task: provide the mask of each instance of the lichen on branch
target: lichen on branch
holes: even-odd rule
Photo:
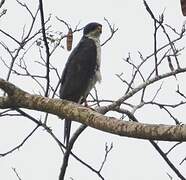
[[[186,125],[180,125],[146,124],[137,122],[125,121],[112,117],[106,116],[91,109],[72,102],[66,100],[54,99],[41,96],[37,95],[30,94],[24,91],[7,81],[0,79],[0,88],[6,92],[7,96],[0,97],[0,109],[13,108],[13,109],[20,108],[33,109],[31,110],[41,111],[53,114],[63,118],[72,119],[75,121],[79,122],[91,127],[110,133],[118,135],[136,138],[153,140],[172,141],[186,141]]]

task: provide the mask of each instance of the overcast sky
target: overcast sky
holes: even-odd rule
[[[142,0],[110,0],[104,1],[98,0],[90,1],[84,0],[72,1],[68,0],[64,1],[58,0],[53,1],[49,0],[43,0],[46,17],[51,13],[53,18],[57,16],[71,24],[73,29],[79,22],[81,27],[92,21],[100,22],[103,26],[103,31],[101,39],[102,43],[109,35],[109,30],[104,18],[105,17],[119,29],[115,35],[102,49],[102,62],[101,69],[103,78],[102,83],[97,86],[100,97],[106,99],[116,99],[122,96],[123,91],[121,83],[114,74],[124,72],[124,64],[121,63],[123,57],[127,57],[129,51],[133,57],[137,57],[137,51],[140,51],[146,55],[150,54],[153,49],[153,22],[144,7]],[[95,168],[99,167],[104,156],[104,151],[105,141],[109,144],[113,142],[114,147],[109,156],[103,170],[103,175],[106,180],[135,180],[139,179],[144,180],[170,180],[166,173],[167,172],[177,180],[176,176],[153,148],[148,141],[141,140],[116,136],[101,132],[92,128],[88,128],[81,136],[80,140],[75,144],[74,151],[78,156]],[[23,180],[56,180],[58,177],[62,159],[62,153],[52,138],[50,137],[42,129],[36,133],[32,137],[20,150],[0,159],[0,179],[5,180],[15,180],[17,179],[11,167],[15,167]],[[34,126],[32,122],[26,121],[21,118],[15,119],[11,118],[6,121],[0,119],[0,153],[5,151],[13,147],[23,139],[31,130]],[[28,17],[15,0],[7,0],[3,8],[7,9],[7,15],[0,19],[0,28],[4,29],[19,38],[24,24],[28,22]],[[180,30],[185,19],[182,15],[179,0],[148,0],[149,5],[152,9],[156,16],[164,12],[166,23]],[[83,180],[81,179],[95,180],[99,179],[95,174],[75,160],[72,157],[67,172],[66,179]],[[62,138],[62,124],[58,118],[52,116],[53,121],[50,124],[56,134]],[[57,54],[56,58],[59,64],[61,63],[61,72],[69,53],[62,50],[61,55]],[[172,155],[176,164],[186,155],[184,151],[180,150],[178,154]],[[25,1],[34,12],[37,7],[38,1],[35,0]],[[82,35],[82,32],[75,34],[73,47],[77,44]],[[3,67],[0,71],[0,77],[6,78],[7,70]],[[30,92],[36,92],[38,91],[28,85],[22,88]],[[62,27],[55,21],[53,27],[57,31]],[[18,86],[22,86],[26,82],[13,80]],[[149,122],[150,113],[143,121]],[[161,118],[162,114],[157,114],[156,118]],[[184,164],[180,169],[186,169]]]

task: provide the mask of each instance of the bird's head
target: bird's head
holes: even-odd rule
[[[86,36],[97,38],[99,38],[102,32],[102,25],[98,23],[95,22],[87,24],[84,28],[83,35]]]

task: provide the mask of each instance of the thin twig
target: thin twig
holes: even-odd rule
[[[22,180],[19,175],[16,169],[17,168],[13,168],[12,166],[12,169],[18,179],[18,180]]]
[[[100,45],[103,46],[114,36],[114,35],[118,30],[118,28],[115,28],[114,24],[112,27],[109,21],[105,18],[104,19],[109,27],[111,33],[109,37]]]
[[[75,142],[81,133],[85,130],[87,126],[85,125],[81,125],[76,131],[73,135],[69,142],[67,148],[66,146],[66,150],[63,158],[63,162],[60,172],[59,180],[64,180],[64,178],[67,166],[68,166],[68,162],[69,156]]]
[[[99,174],[103,168],[104,165],[107,159],[107,157],[109,153],[112,149],[113,148],[113,144],[112,142],[109,148],[106,142],[105,147],[105,154],[103,162],[102,161],[99,171],[98,169]]]
[[[5,153],[0,153],[0,156],[3,157],[13,152],[18,149],[25,144],[25,143],[33,134],[38,128],[40,125],[37,125],[29,134],[21,143],[12,149],[8,151]]]
[[[168,155],[174,148],[182,143],[183,142],[179,142],[177,143],[170,148],[165,154]]]
[[[0,3],[0,9],[2,7],[5,2],[5,0],[1,0]]]
[[[42,29],[43,39],[45,45],[46,55],[46,79],[47,81],[46,86],[45,97],[47,97],[49,92],[50,80],[50,64],[49,59],[50,61],[50,55],[49,48],[46,35],[45,24],[44,16],[43,5],[43,1],[41,0],[39,0],[39,5],[41,20],[41,25]]]

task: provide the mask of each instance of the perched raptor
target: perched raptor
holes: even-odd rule
[[[69,100],[78,103],[83,103],[91,90],[94,86],[97,81],[101,81],[100,66],[101,54],[101,50],[100,41],[99,39],[102,32],[102,25],[98,23],[94,22],[85,26],[83,32],[83,36],[78,44],[74,49],[70,55],[68,59],[62,75],[60,90],[60,98],[63,99]],[[70,135],[71,121],[72,120],[65,120],[64,131],[64,142],[68,145]]]

